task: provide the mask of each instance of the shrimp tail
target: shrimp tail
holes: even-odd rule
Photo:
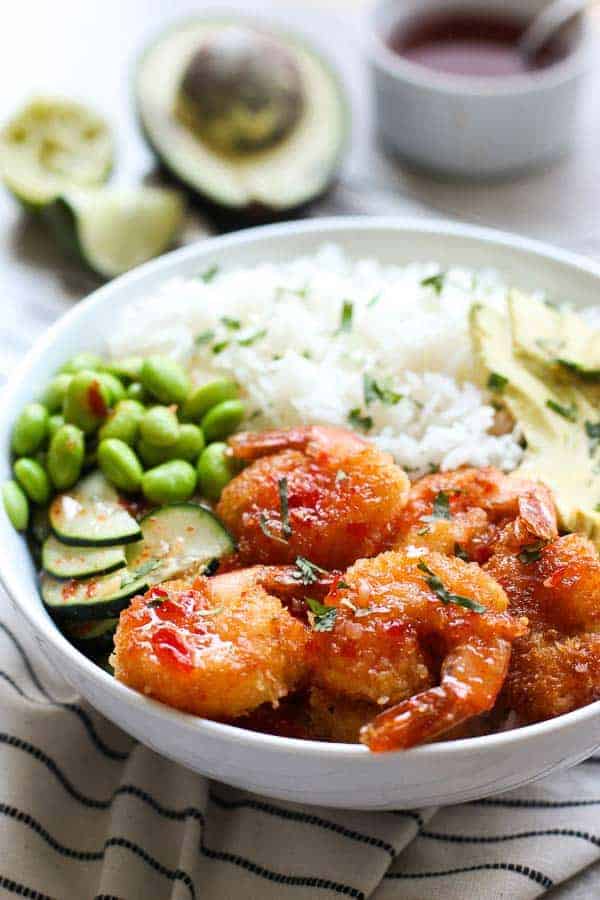
[[[558,536],[556,513],[551,493],[540,484],[535,491],[528,491],[521,495],[518,501],[519,515],[523,523],[530,534],[540,539],[547,541],[554,540]]]
[[[502,638],[485,641],[481,640],[457,647],[447,656],[443,666],[441,683],[390,707],[361,729],[360,739],[373,753],[408,749],[418,744],[430,741],[473,716],[483,714],[492,708],[501,689],[507,673],[511,649],[510,642]]]

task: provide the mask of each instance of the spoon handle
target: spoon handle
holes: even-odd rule
[[[554,32],[576,15],[595,4],[599,0],[554,0],[537,16],[523,34],[519,42],[520,51],[526,56],[534,56],[546,43]]]

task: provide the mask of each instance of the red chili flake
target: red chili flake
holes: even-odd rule
[[[105,418],[108,414],[108,408],[104,399],[99,381],[95,379],[90,385],[87,391],[88,402],[90,409],[95,416],[99,418]]]

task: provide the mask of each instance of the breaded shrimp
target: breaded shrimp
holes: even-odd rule
[[[275,593],[282,577],[284,594],[289,588],[290,571],[258,566],[209,578],[201,577],[190,584],[180,581],[166,583],[135,599],[121,615],[115,637],[115,649],[112,660],[117,678],[131,687],[173,707],[208,718],[226,720],[241,716],[266,703],[276,704],[302,681],[307,669],[306,650],[308,635],[306,627],[286,610]]]
[[[513,619],[506,611],[508,603],[504,590],[477,565],[434,553],[418,556],[393,551],[369,560],[360,560],[343,575],[326,598],[325,605],[335,607],[336,613],[330,630],[314,630],[309,651],[312,683],[327,694],[386,708],[361,730],[360,740],[376,751],[408,748],[434,738],[465,721],[491,709],[506,677],[512,640],[526,631],[526,621]]]
[[[595,547],[587,538],[573,533],[544,544],[519,531],[518,524],[509,524],[495,546],[494,553],[484,568],[504,587],[509,598],[511,611],[518,615],[526,615],[530,623],[530,633],[515,640],[509,672],[501,700],[507,708],[515,711],[522,723],[541,721],[576,709],[600,698],[600,561]]]
[[[463,553],[471,560],[483,563],[491,554],[493,545],[501,529],[508,521],[518,518],[532,537],[549,540],[557,536],[556,514],[551,492],[543,484],[506,475],[496,468],[486,467],[481,469],[464,468],[423,477],[412,485],[407,504],[400,518],[395,547],[418,546],[450,555]]]
[[[392,458],[348,430],[315,426],[259,434],[243,433],[230,439],[230,451],[237,460],[253,462],[227,485],[218,504],[217,513],[237,540],[242,563],[291,563],[300,555],[327,569],[343,569],[360,557],[371,556],[388,547],[397,528],[398,517],[407,499],[409,484],[406,474],[394,464]]]

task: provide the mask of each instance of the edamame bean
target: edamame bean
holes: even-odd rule
[[[200,421],[209,409],[227,400],[233,400],[239,397],[238,385],[230,379],[223,378],[212,381],[192,389],[183,406],[182,413],[184,418],[193,421]]]
[[[61,427],[65,424],[64,418],[61,414],[57,413],[48,417],[48,426],[47,430],[50,441],[54,435],[58,430]]]
[[[110,361],[105,364],[105,370],[121,379],[132,382],[139,381],[143,361],[141,357],[136,357],[132,356]]]
[[[239,425],[243,419],[245,410],[242,402],[238,400],[227,400],[211,408],[204,416],[201,423],[202,427],[207,443],[224,439],[232,433]]]
[[[134,492],[139,489],[143,474],[142,467],[135,453],[128,444],[121,440],[113,438],[100,441],[98,448],[98,464],[105,477],[120,490],[127,492]]]
[[[27,527],[29,519],[29,504],[26,495],[16,481],[12,480],[7,480],[2,487],[2,493],[4,508],[11,523],[16,530],[20,531],[24,531]]]
[[[63,414],[66,422],[74,424],[87,434],[93,432],[104,420],[107,416],[110,404],[110,393],[98,374],[87,370],[83,370],[73,375],[66,392],[63,408]]]
[[[71,380],[72,374],[63,373],[55,376],[46,387],[41,397],[41,401],[46,407],[50,413],[54,413],[59,412],[62,408],[66,391]]]
[[[12,434],[12,448],[15,454],[22,456],[33,454],[43,443],[47,435],[48,412],[45,406],[39,403],[29,403],[23,409],[14,426]]]
[[[64,424],[56,431],[51,440],[48,451],[47,466],[50,477],[55,487],[59,490],[65,490],[71,487],[77,482],[83,467],[85,451],[85,444],[83,432],[73,424]]]
[[[131,399],[143,403],[148,400],[148,393],[140,382],[132,382],[126,389],[126,396]]]
[[[35,460],[27,457],[23,457],[15,462],[13,469],[16,479],[29,498],[34,502],[41,505],[46,504],[50,496],[50,482],[47,473],[41,464]]]
[[[104,366],[104,361],[99,355],[89,352],[80,352],[65,363],[60,370],[61,373],[76,373],[83,370],[101,370]]]
[[[142,438],[137,441],[136,450],[144,465],[148,468],[152,468],[164,462],[168,461],[167,453],[170,448],[159,447],[150,444]]]
[[[153,467],[170,460],[182,459],[192,463],[196,462],[205,445],[203,433],[199,427],[191,424],[182,424],[179,429],[179,437],[175,444],[168,447],[157,447],[150,444],[142,438],[137,443],[137,452],[146,466]]]
[[[138,435],[140,421],[145,411],[143,406],[139,402],[129,399],[119,401],[104,423],[100,428],[98,435],[100,440],[115,438],[123,441],[130,446],[134,445]]]
[[[142,490],[146,498],[152,502],[163,504],[188,500],[193,495],[196,484],[196,472],[191,464],[183,460],[172,460],[147,471],[142,477]]]
[[[97,374],[99,379],[109,392],[110,404],[112,407],[126,396],[125,388],[122,382],[114,375],[108,372],[98,372]]]
[[[185,401],[190,388],[189,380],[183,368],[174,360],[168,357],[155,355],[144,360],[141,371],[140,380],[144,387],[158,400],[164,404],[174,403],[180,405]]]
[[[174,410],[164,406],[155,406],[145,412],[140,422],[140,435],[147,443],[159,447],[165,447],[172,446],[178,440],[180,427]]]
[[[210,500],[217,501],[223,489],[235,475],[235,463],[226,455],[227,445],[221,442],[214,442],[206,447],[200,456],[197,467],[199,489],[202,495]]]

